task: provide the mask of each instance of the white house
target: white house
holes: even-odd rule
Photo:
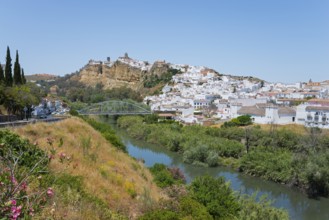
[[[328,106],[324,106],[316,105],[318,106],[312,105],[299,105],[297,108],[297,114],[296,116],[297,120],[296,122],[303,125],[313,127],[325,128],[329,129],[329,108]]]
[[[253,106],[242,106],[239,108],[238,106],[234,106],[234,108],[237,108],[237,116],[246,115],[250,115],[254,123],[263,124],[290,124],[295,123],[296,113],[295,109],[294,109],[290,107],[280,107],[269,104],[257,104]]]

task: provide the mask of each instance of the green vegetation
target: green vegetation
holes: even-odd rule
[[[159,84],[161,83],[165,83],[163,84],[170,82],[170,81],[174,75],[182,73],[180,72],[182,71],[175,69],[169,68],[169,70],[165,73],[164,73],[159,76],[155,74],[149,76],[145,75],[144,83],[144,87],[146,88],[150,88],[154,87]]]
[[[49,183],[37,186],[33,186],[33,182],[40,182],[38,178],[44,177],[48,175],[48,164],[49,162],[47,154],[35,146],[31,144],[26,140],[21,139],[18,135],[12,133],[7,130],[0,130],[0,216],[4,219],[16,219],[19,217],[26,219],[31,219],[35,212],[37,212],[48,202],[47,195],[52,197],[52,189],[50,188],[46,189],[51,185]]]
[[[168,185],[168,177],[163,179],[159,179],[155,182],[160,186],[166,185],[167,193],[170,199],[158,204],[155,209],[148,212],[138,219],[142,220],[161,219],[165,220],[180,219],[213,220],[211,219],[250,219],[254,220],[259,219],[290,219],[286,211],[272,207],[271,202],[262,196],[259,201],[256,201],[255,196],[240,196],[236,193],[232,191],[228,183],[225,182],[223,177],[215,178],[207,175],[205,176],[198,177],[189,185],[182,185],[179,183],[175,183]],[[156,164],[151,169],[159,170],[161,173],[164,169],[164,165]],[[155,175],[155,180],[158,178]]]
[[[230,121],[224,123],[223,126],[226,127],[244,126],[250,125],[252,124],[252,120],[250,115],[241,115],[243,116],[238,116],[238,117],[233,119]]]
[[[6,57],[5,72],[5,85],[9,87],[13,85],[12,69],[12,65],[11,61],[12,61],[10,54],[10,50],[8,46],[7,49]]]
[[[150,168],[151,173],[153,174],[155,183],[160,187],[162,188],[174,185],[175,184],[180,184],[185,183],[185,178],[183,174],[179,169],[174,167],[172,168],[167,168],[165,165],[156,163],[153,167]]]
[[[56,85],[60,88],[57,95],[61,97],[65,97],[68,101],[75,102],[92,103],[96,103],[113,99],[131,99],[136,101],[140,103],[143,99],[140,93],[131,89],[127,87],[123,87],[110,89],[104,89],[102,84],[98,84],[94,87],[88,86],[78,81],[69,79],[75,74],[68,74],[63,77],[59,77],[54,81],[48,82],[41,80],[36,82],[40,84],[45,87],[47,92],[49,92],[50,87]]]
[[[123,152],[127,152],[126,146],[125,146],[112,128],[109,124],[104,123],[97,121],[94,119],[87,117],[80,117],[96,130],[100,132],[104,138],[108,141],[115,147],[123,151]]]
[[[9,87],[0,84],[0,105],[3,105],[7,111],[8,114],[14,114],[19,115],[22,117],[24,116],[24,112],[23,110],[25,106],[29,108],[32,106],[30,105],[35,105],[39,103],[44,95],[43,91],[34,84],[30,83],[28,83],[28,84]]]
[[[23,107],[27,107],[30,114],[31,106],[39,103],[41,99],[44,95],[43,91],[34,84],[26,84],[26,78],[25,80],[24,72],[20,65],[18,51],[16,53],[16,58],[14,66],[14,79],[12,73],[12,67],[9,47],[7,47],[6,63],[4,73],[2,67],[0,69],[0,106],[3,105],[6,110],[8,114],[14,114],[19,116],[22,118],[24,115]]]
[[[240,121],[244,125],[243,127],[233,126],[223,126],[220,128],[204,127],[195,125],[191,126],[183,126],[176,123],[162,123],[157,121],[155,116],[142,117],[138,116],[127,116],[118,118],[118,125],[123,128],[134,138],[165,147],[170,150],[182,154],[184,162],[204,166],[216,166],[220,164],[234,167],[240,171],[254,176],[258,176],[268,180],[297,187],[311,196],[329,196],[329,171],[325,168],[329,167],[329,138],[317,128],[305,128],[305,132],[302,134],[287,129],[274,127],[268,130],[262,129],[258,126],[245,126],[248,122],[247,117]]]

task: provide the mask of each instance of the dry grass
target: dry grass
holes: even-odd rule
[[[83,176],[85,189],[89,193],[96,196],[106,202],[112,210],[122,213],[132,218],[139,214],[144,207],[145,200],[159,200],[161,196],[160,191],[153,182],[151,174],[145,166],[112,146],[96,131],[90,126],[80,119],[76,118],[72,118],[56,123],[43,123],[33,124],[14,129],[17,134],[30,140],[31,143],[37,143],[40,148],[49,152],[52,147],[56,150],[55,158],[50,162],[50,167],[53,172],[67,173],[71,175]],[[62,163],[58,155],[63,152],[70,159],[65,159]],[[59,148],[60,139],[63,139],[63,145]],[[49,142],[49,139],[53,140],[52,146]],[[59,208],[62,205],[56,204]]]

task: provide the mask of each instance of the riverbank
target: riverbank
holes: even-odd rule
[[[148,142],[153,144],[157,144],[181,155],[184,162],[196,165],[209,167],[221,165],[232,166],[242,172],[252,176],[256,176],[282,184],[297,188],[311,196],[323,196],[327,197],[329,194],[329,172],[326,167],[329,167],[329,152],[327,145],[329,138],[325,135],[321,135],[321,130],[317,129],[307,130],[306,135],[301,135],[285,129],[273,129],[268,131],[262,129],[258,126],[222,128],[213,128],[197,126],[182,126],[176,123],[160,123],[147,117],[130,116],[118,118],[118,125],[127,131],[131,137]]]
[[[207,174],[214,177],[223,176],[226,181],[230,183],[230,187],[239,194],[245,194],[252,195],[257,192],[258,198],[265,196],[273,202],[272,206],[288,210],[290,219],[301,220],[311,220],[315,219],[324,220],[329,218],[329,211],[327,207],[329,206],[329,199],[324,198],[312,199],[303,194],[298,191],[285,186],[286,185],[279,184],[256,177],[251,176],[220,165],[216,167],[205,167],[184,163],[181,155],[176,152],[171,151],[157,144],[153,144],[132,138],[126,130],[118,128],[111,120],[110,122],[113,127],[126,145],[129,155],[144,161],[144,162],[147,167],[151,167],[157,163],[162,163],[169,167],[178,167],[183,172],[188,183],[192,182],[195,178]],[[108,122],[105,118],[101,119]]]

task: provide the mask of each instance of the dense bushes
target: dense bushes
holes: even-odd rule
[[[162,188],[174,185],[174,184],[178,184],[185,183],[185,178],[182,172],[177,168],[167,168],[165,165],[156,163],[158,164],[156,164],[150,168],[151,173],[153,174],[155,183],[160,187]]]
[[[250,125],[252,124],[252,120],[250,115],[244,115],[240,116],[237,116],[239,117],[235,118],[230,121],[224,123],[223,126],[223,127],[227,127],[244,126]]]
[[[136,116],[126,116],[118,119],[118,125],[122,128],[127,129],[129,135],[134,138],[146,141],[150,143],[161,145],[172,151],[183,153],[184,162],[207,166],[218,166],[218,156],[227,157],[238,157],[243,153],[244,147],[242,144],[234,140],[229,140],[225,138],[216,137],[213,131],[200,126],[194,126],[184,127],[176,123],[156,123],[148,118],[146,118]]]
[[[234,217],[232,216],[237,216],[238,212],[240,209],[240,205],[234,195],[228,184],[227,184],[222,176],[216,179],[209,176],[204,176],[202,177],[197,177],[191,184],[188,188],[192,198],[204,205],[207,209],[210,214],[216,219],[228,219]]]
[[[259,202],[256,202],[255,196],[240,196],[231,190],[228,183],[226,183],[223,177],[216,178],[209,176],[202,176],[194,179],[192,183],[187,186],[181,185],[178,187],[174,185],[170,189],[177,193],[168,193],[169,199],[159,204],[155,209],[150,211],[143,215],[140,219],[145,220],[161,219],[165,220],[180,219],[213,220],[211,219],[249,219],[254,220],[258,219],[285,220],[289,218],[287,212],[277,208],[271,207],[271,202],[262,197]],[[163,169],[164,166],[158,164],[154,167],[160,168]]]
[[[273,181],[296,186],[314,196],[320,195],[325,196],[329,196],[329,173],[326,169],[329,165],[329,139],[326,135],[322,134],[320,129],[309,128],[302,134],[297,133],[287,129],[272,127],[268,130],[263,129],[259,126],[233,127],[224,126],[220,128],[203,127],[195,125],[191,126],[182,126],[176,123],[158,123],[153,120],[147,120],[142,117],[129,116],[119,118],[118,123],[120,127],[125,128],[132,137],[165,147],[172,151],[182,153],[184,162],[204,166],[217,166],[219,162],[236,167],[241,171],[248,174],[261,177]]]
[[[1,219],[11,219],[15,220],[19,218],[29,219],[47,203],[47,197],[52,197],[53,193],[53,189],[49,187],[49,183],[41,185],[39,180],[48,174],[48,155],[34,145],[31,144],[26,140],[21,139],[18,135],[12,133],[6,130],[0,130],[0,213]],[[39,182],[39,186],[35,184]]]
[[[147,88],[151,88],[159,84],[160,83],[167,83],[171,80],[174,75],[181,73],[181,71],[176,69],[169,68],[167,72],[162,74],[159,76],[155,74],[149,76],[145,75],[144,82],[144,87]]]
[[[260,176],[267,179],[272,180],[276,182],[287,183],[290,179],[292,175],[292,155],[288,150],[281,149],[276,150],[271,147],[259,147],[246,154],[241,158],[240,166],[240,170],[251,175]]]

